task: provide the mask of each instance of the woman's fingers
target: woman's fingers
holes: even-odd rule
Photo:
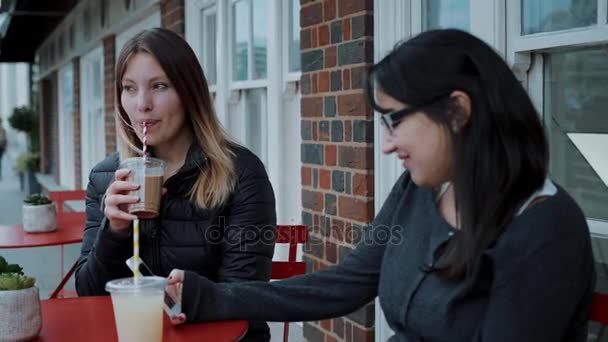
[[[113,221],[117,220],[128,221],[133,221],[138,218],[136,216],[128,213],[114,207],[112,207],[106,206],[105,211],[105,215],[109,220]]]
[[[128,204],[135,203],[139,202],[140,198],[138,196],[114,194],[106,197],[106,206],[118,206],[124,204]]]
[[[130,169],[119,169],[115,171],[115,180],[127,180],[128,177],[131,171]]]
[[[181,313],[178,315],[170,318],[171,322],[173,325],[177,325],[182,324],[186,322],[186,315],[182,313]]]
[[[184,271],[182,270],[177,269],[173,269],[170,273],[168,277],[167,284],[170,285],[174,285],[180,283],[182,283],[184,278]]]

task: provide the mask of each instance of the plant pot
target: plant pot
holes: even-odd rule
[[[22,209],[23,221],[23,227],[24,231],[32,233],[47,232],[53,231],[57,229],[57,215],[54,202],[49,204],[37,205],[32,205],[24,204]]]
[[[42,324],[39,293],[38,287],[34,287],[18,290],[0,291],[0,342],[28,341],[39,335]]]

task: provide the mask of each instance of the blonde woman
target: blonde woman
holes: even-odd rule
[[[129,169],[119,169],[120,160],[142,154],[143,123],[147,124],[147,142],[152,156],[165,161],[164,192],[158,217],[141,221],[140,242],[141,257],[156,275],[167,276],[173,268],[187,269],[218,282],[236,282],[246,280],[268,280],[270,276],[276,219],[274,194],[263,164],[252,152],[230,140],[216,117],[205,77],[198,60],[186,41],[172,31],[157,28],[141,32],[126,43],[118,58],[116,72],[117,128],[121,141],[119,152],[109,156],[91,171],[87,191],[87,220],[76,278],[76,288],[79,295],[103,295],[106,281],[129,276],[130,272],[124,261],[132,255],[131,228],[135,216],[126,212],[126,206],[140,199],[128,194],[139,186],[128,181]],[[264,322],[251,322],[247,340],[268,340],[270,335]]]

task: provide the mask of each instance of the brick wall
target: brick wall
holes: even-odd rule
[[[116,139],[115,114],[115,91],[114,87],[115,77],[115,62],[116,58],[115,53],[115,35],[111,35],[103,38],[104,64],[104,78],[105,100],[105,123],[106,155],[116,151]]]
[[[303,222],[311,227],[311,238],[304,257],[311,272],[339,262],[352,250],[364,226],[372,220],[374,215],[374,196],[373,113],[366,101],[364,91],[366,70],[373,61],[373,0],[301,0],[302,98],[301,106],[302,164],[301,174],[302,182]],[[304,337],[310,341],[374,341],[374,306],[373,301],[356,312],[345,317],[304,324]]]
[[[176,32],[182,36],[186,35],[185,34],[185,25],[184,0],[161,0],[161,22],[163,27],[167,28]]]
[[[73,58],[73,123],[74,145],[74,155],[75,185],[76,189],[82,188],[82,176],[81,172],[82,168],[81,157],[81,152],[82,148],[81,143],[81,123],[80,100],[80,57]]]

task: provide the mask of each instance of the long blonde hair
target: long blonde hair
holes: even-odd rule
[[[233,161],[234,153],[230,148],[232,142],[216,115],[203,71],[194,53],[186,41],[180,36],[172,31],[160,27],[143,31],[126,42],[117,60],[115,81],[116,101],[116,126],[120,138],[119,151],[121,160],[142,154],[142,146],[120,101],[122,90],[122,80],[129,58],[136,53],[144,52],[154,56],[177,91],[193,133],[195,141],[204,151],[207,157],[206,165],[201,165],[201,171],[193,187],[188,194],[191,200],[200,208],[212,208],[221,206],[226,203],[236,184],[236,175]]]

